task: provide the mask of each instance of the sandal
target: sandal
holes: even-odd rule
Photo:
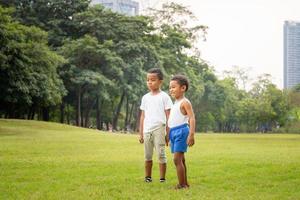
[[[160,182],[162,183],[166,181],[166,179],[164,178],[160,178]]]
[[[146,177],[145,178],[145,182],[150,183],[148,182],[152,182],[152,178],[148,176]]]

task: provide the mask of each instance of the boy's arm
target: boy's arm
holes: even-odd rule
[[[141,110],[140,119],[139,134],[139,142],[142,143],[144,142],[143,133],[144,118],[144,112],[145,111]]]
[[[185,101],[181,104],[183,105],[183,109],[186,111],[187,115],[189,118],[189,125],[190,130],[189,135],[187,141],[188,146],[193,146],[195,142],[194,138],[195,128],[195,117],[192,106],[189,102]]]
[[[170,109],[166,109],[168,110],[165,110],[166,118],[166,134],[165,138],[166,142],[166,146],[168,146],[169,142],[169,132],[168,121],[170,113]]]

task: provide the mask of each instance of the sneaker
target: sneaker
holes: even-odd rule
[[[160,182],[162,183],[166,181],[166,179],[164,178],[160,178]]]
[[[145,177],[145,182],[150,183],[148,182],[152,182],[152,178],[150,177]]]

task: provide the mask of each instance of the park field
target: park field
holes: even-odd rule
[[[137,135],[131,134],[120,134],[104,132],[59,124],[34,121],[12,120],[6,120],[0,119],[0,199],[105,199],[173,199],[223,199],[276,199],[280,200],[287,199],[295,200],[300,198],[300,135],[294,134],[197,134],[195,147],[190,148],[186,156],[190,189],[174,190],[177,180],[175,169],[169,149],[167,150],[168,159],[167,182],[159,183],[158,167],[156,157],[154,160],[153,183],[144,183],[143,145],[139,144]]]

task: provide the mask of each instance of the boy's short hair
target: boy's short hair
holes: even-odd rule
[[[179,75],[174,75],[171,79],[171,81],[175,81],[181,86],[186,86],[185,92],[188,91],[189,86],[189,82],[186,76],[178,74]]]
[[[158,80],[163,80],[164,76],[163,78],[163,74],[160,68],[152,68],[150,69],[149,69],[147,73],[154,73],[158,75],[156,76],[160,79]]]

